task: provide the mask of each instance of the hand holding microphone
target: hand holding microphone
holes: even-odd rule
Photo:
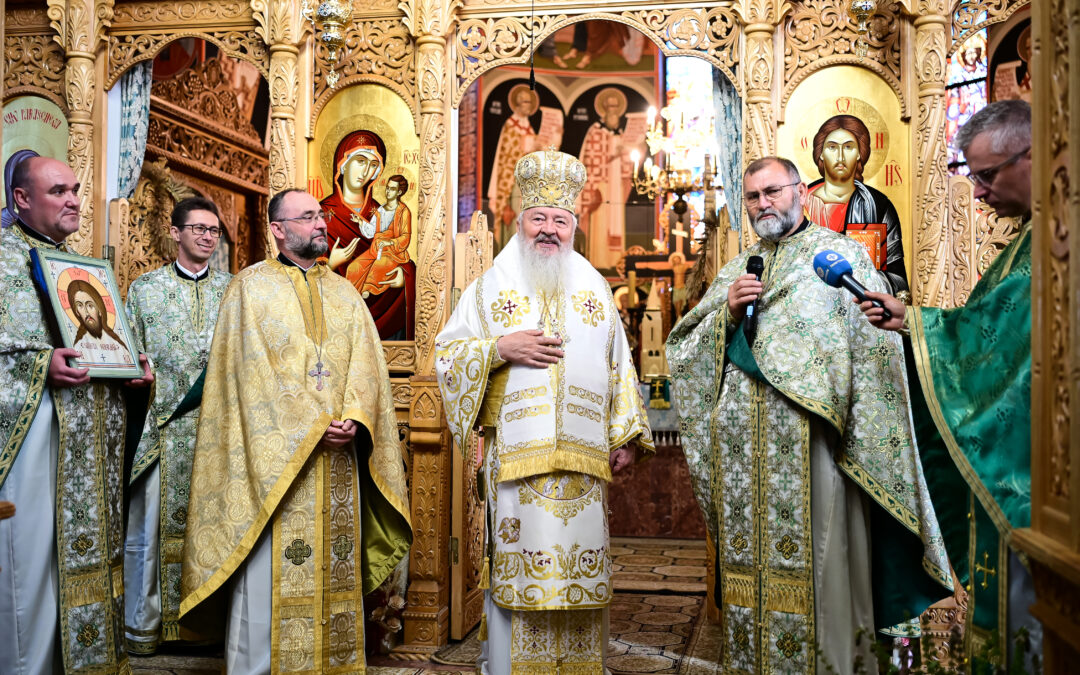
[[[757,299],[762,291],[762,285],[758,277],[760,271],[755,272],[751,270],[754,258],[761,262],[760,256],[751,256],[747,265],[748,273],[740,276],[728,288],[728,307],[731,314],[739,322],[747,315],[748,309]]]
[[[892,319],[893,315],[880,300],[870,297],[866,288],[857,280],[853,276],[853,271],[849,262],[842,255],[830,250],[825,250],[816,255],[813,262],[814,271],[826,284],[838,288],[842,287],[848,290],[862,303],[870,303],[870,307],[877,308],[884,321]]]

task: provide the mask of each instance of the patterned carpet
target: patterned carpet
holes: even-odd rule
[[[716,663],[720,642],[719,627],[704,617],[706,552],[704,541],[636,538],[611,538],[611,552],[613,559],[615,596],[610,608],[610,629],[607,665],[615,675],[646,673],[693,675],[713,675],[721,671]],[[480,649],[475,630],[464,640],[448,645],[438,652],[433,662],[424,664],[394,663],[384,658],[370,657],[367,672],[372,675],[434,675],[471,674]],[[223,662],[219,650],[202,650],[198,652],[163,654],[151,657],[131,657],[133,672],[137,675],[215,675],[223,671]]]

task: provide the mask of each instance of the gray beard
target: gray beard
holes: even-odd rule
[[[326,238],[320,242],[310,239],[305,242],[301,237],[290,230],[287,227],[285,231],[286,236],[285,243],[285,247],[294,254],[303,259],[313,259],[326,254],[328,250],[328,244]]]
[[[771,207],[758,213],[756,217],[751,219],[751,224],[758,237],[765,241],[774,242],[779,240],[801,222],[803,217],[802,206],[797,198],[788,212],[781,212]],[[778,216],[761,222],[760,218],[767,214]]]
[[[560,244],[559,252],[552,254],[545,254],[540,252],[531,242],[527,242],[525,237],[519,235],[518,239],[523,265],[523,271],[525,276],[536,290],[543,292],[554,292],[558,287],[571,249]]]

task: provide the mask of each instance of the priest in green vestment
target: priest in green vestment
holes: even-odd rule
[[[917,634],[917,617],[925,608],[951,592],[949,566],[913,438],[900,336],[874,330],[844,290],[825,285],[815,274],[812,262],[817,253],[832,249],[850,260],[857,278],[878,291],[886,288],[861,244],[804,219],[801,208],[807,191],[794,164],[784,158],[765,158],[750,164],[744,177],[745,205],[759,241],[721,269],[702,301],[673,328],[667,346],[684,447],[697,496],[717,551],[716,578],[724,632],[720,656],[725,672],[850,672],[857,657],[868,659],[866,638],[857,643],[859,629]],[[764,266],[760,280],[745,272],[749,256],[761,256]],[[747,331],[747,307],[755,302],[756,329]]]
[[[408,552],[411,540],[405,472],[388,372],[376,327],[362,297],[349,281],[327,269],[326,219],[315,198],[300,189],[290,189],[276,194],[267,207],[271,229],[281,254],[240,271],[229,285],[222,299],[205,379],[191,480],[181,575],[181,622],[196,626],[223,616],[213,598],[227,599],[226,670],[232,675],[287,672],[365,673],[363,596],[381,584]]]
[[[18,164],[10,181],[19,220],[0,232],[0,500],[14,502],[17,516],[0,522],[0,637],[0,673],[130,673],[123,637],[123,485],[125,408],[122,383],[91,379],[86,369],[68,366],[67,359],[79,356],[77,349],[59,348],[60,338],[48,299],[31,279],[30,250],[37,248],[69,251],[65,240],[79,230],[79,183],[69,166],[53,158],[33,157]],[[131,385],[147,385],[153,380],[143,356],[144,376]]]
[[[1035,599],[1030,573],[1008,543],[1010,530],[1031,526],[1030,434],[1031,324],[1031,107],[1021,100],[992,103],[974,115],[958,134],[957,142],[968,163],[976,197],[995,209],[998,216],[1020,218],[1018,234],[990,265],[972,291],[965,305],[957,308],[906,307],[892,299],[878,296],[894,316],[883,322],[881,311],[868,303],[861,305],[871,321],[883,329],[909,332],[912,358],[919,385],[912,387],[913,408],[923,464],[953,567],[967,594],[966,654],[987,654],[991,646],[1011,646],[1018,628],[1025,627],[1034,636],[1033,651],[1037,653],[1042,629],[1027,611]]]
[[[138,277],[129,288],[126,305],[136,343],[153,360],[156,379],[145,420],[129,420],[129,425],[137,424],[140,437],[129,480],[131,484],[125,550],[125,631],[128,652],[139,654],[153,654],[160,642],[202,639],[201,635],[179,628],[181,554],[187,517],[192,457],[195,445],[204,370],[207,362],[221,298],[232,275],[210,268],[210,259],[218,245],[223,229],[216,204],[200,196],[181,200],[172,211],[170,233],[178,248],[176,261]]]

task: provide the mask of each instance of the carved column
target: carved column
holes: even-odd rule
[[[269,186],[271,196],[284,189],[298,186],[296,168],[297,149],[295,127],[299,82],[297,66],[299,50],[297,46],[302,32],[301,28],[300,3],[290,0],[251,0],[251,6],[258,25],[256,31],[267,43],[270,55],[269,86],[271,111],[269,156],[270,164],[270,175]]]
[[[918,84],[917,124],[915,138],[914,193],[915,197],[913,215],[914,252],[910,257],[915,266],[911,281],[914,304],[937,306],[955,306],[955,302],[949,292],[949,272],[953,265],[952,254],[957,248],[957,236],[950,226],[946,204],[948,180],[945,128],[946,102],[946,62],[949,3],[945,0],[920,0],[915,21],[915,56],[914,67]]]
[[[773,78],[775,55],[774,36],[780,16],[772,0],[745,0],[738,11],[744,23],[745,55],[742,69],[744,80],[746,115],[744,123],[745,134],[744,162],[748,163],[759,158],[775,154],[776,119],[773,90]]]
[[[113,14],[113,0],[48,0],[48,15],[52,29],[57,33],[54,38],[64,50],[66,63],[64,89],[68,108],[69,134],[68,161],[81,185],[80,194],[82,201],[79,230],[66,240],[77,253],[88,255],[98,253],[92,250],[95,218],[94,143],[95,139],[93,114],[97,88],[96,55],[104,37],[104,30],[110,24]]]
[[[410,583],[407,596],[404,643],[397,651],[428,654],[448,640],[450,595],[449,558],[451,492],[449,484],[452,446],[444,426],[440,397],[434,375],[434,339],[445,320],[451,284],[448,261],[451,229],[447,180],[448,144],[446,122],[450,108],[448,96],[452,74],[447,42],[462,3],[458,0],[405,0],[399,4],[406,28],[414,39],[419,102],[421,143],[417,277],[417,299],[415,341],[417,359],[410,416],[412,452],[411,508],[414,536],[410,560]]]

